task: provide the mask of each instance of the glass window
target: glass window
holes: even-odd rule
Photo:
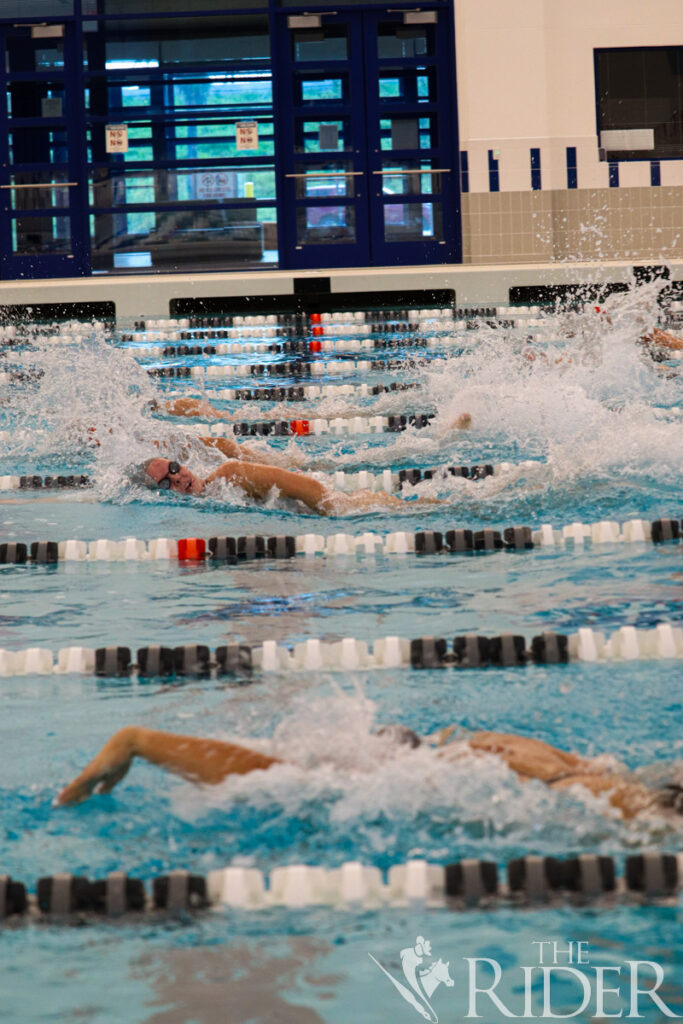
[[[443,238],[442,221],[442,211],[440,203],[407,203],[397,204],[387,203],[384,207],[384,236],[386,242],[427,241],[436,241]]]
[[[437,145],[436,132],[436,115],[428,117],[402,116],[380,119],[380,141],[382,150],[398,150],[429,149]]]
[[[416,58],[425,57],[434,53],[434,30],[436,26],[432,24],[420,25],[405,25],[401,22],[392,24],[381,24],[378,29],[378,55],[379,59],[404,58]]]
[[[297,243],[301,246],[308,244],[329,244],[352,243],[356,241],[355,218],[355,211],[352,206],[342,205],[331,205],[327,206],[318,205],[302,207],[297,212]]]
[[[32,253],[39,254],[62,253],[70,252],[72,248],[71,235],[71,219],[67,216],[17,216],[12,223],[12,244],[13,252],[19,254],[27,254]]]
[[[65,91],[63,82],[40,82],[14,82],[9,84],[6,95],[7,112],[9,117],[43,119],[47,118],[58,119],[65,115]]]
[[[0,18],[24,18],[73,16],[73,0],[0,0]]]
[[[89,183],[93,268],[102,271],[140,267],[166,269],[196,265],[218,269],[233,263],[277,262],[277,229],[272,88],[268,17],[260,14],[150,18],[150,6],[144,3],[145,18],[98,21],[99,31],[88,35],[86,45],[87,68]],[[127,124],[129,148],[125,153],[106,153],[104,125],[108,123]],[[104,1],[105,13],[130,12],[142,5]],[[167,9],[187,11],[191,5],[182,0],[182,6]]]
[[[295,61],[315,61],[344,60],[348,59],[348,31],[345,25],[329,27],[291,30],[293,56]]]
[[[399,77],[381,75],[379,79],[379,93],[380,99],[394,99],[402,97],[402,84]]]
[[[69,187],[59,187],[59,182],[67,182],[69,172],[51,169],[44,171],[28,171],[12,174],[9,181],[10,185],[15,186],[10,192],[12,209],[24,211],[51,208],[69,208]]]
[[[17,128],[11,127],[9,133],[9,149],[10,161],[15,165],[25,163],[59,163],[66,164],[68,160],[67,137],[66,130],[54,130],[50,128],[44,128],[37,126]]]
[[[193,5],[186,0],[144,0],[144,14],[186,13]],[[141,6],[140,0],[100,0],[100,12],[107,15],[126,14],[139,14]],[[263,8],[267,6],[262,0],[201,0],[201,8],[208,11],[235,8]],[[51,0],[45,0],[47,4]],[[93,13],[91,10],[85,13]],[[93,0],[88,1],[93,4]]]
[[[110,208],[132,204],[158,204],[214,203],[234,199],[275,199],[275,168],[226,166],[144,170],[137,171],[122,167],[92,170],[89,191],[91,204],[101,208]]]
[[[123,254],[148,254],[151,267],[167,268],[180,264],[222,265],[228,263],[259,263],[273,260],[272,250],[266,255],[265,240],[274,238],[270,226],[276,221],[274,208],[270,210],[268,223],[258,219],[255,210],[236,207],[225,207],[218,209],[196,209],[118,214],[94,214],[91,218],[91,237],[95,267],[102,269],[131,265],[129,260],[114,259]]]
[[[321,164],[296,164],[295,194],[297,198],[324,197],[343,197],[352,198],[354,194],[354,185],[355,177],[351,174],[344,172],[352,170],[351,164]]]
[[[384,194],[404,195],[417,194],[435,194],[441,192],[442,178],[441,173],[431,173],[431,162],[414,160],[409,159],[395,162],[383,162],[382,186]]]
[[[300,99],[301,103],[312,103],[324,101],[341,101],[344,97],[344,83],[342,77],[332,78],[314,78],[308,77],[299,79]]]
[[[87,68],[93,72],[106,68],[110,70],[147,67],[180,67],[184,64],[193,66],[210,63],[224,65],[231,60],[268,62],[270,58],[269,24],[267,15],[254,13],[241,15],[189,16],[182,19],[146,18],[117,21],[100,20],[97,32],[89,32],[85,38],[85,60]],[[186,10],[190,5],[184,0]]]
[[[435,102],[437,98],[436,89],[436,75],[426,69],[400,69],[382,70],[379,79],[379,99],[391,102],[421,103]]]
[[[341,151],[351,148],[350,124],[347,118],[332,120],[309,120],[299,119],[295,126],[295,152],[315,153],[334,151]]]
[[[598,102],[598,127],[608,160],[683,158],[683,46],[596,50],[596,82]],[[603,132],[611,133],[602,140]]]

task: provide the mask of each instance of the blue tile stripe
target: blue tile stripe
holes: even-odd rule
[[[464,193],[469,193],[469,175],[468,152],[464,150],[460,152],[461,187],[461,191]]]
[[[609,168],[609,188],[619,187],[619,164],[615,160],[614,162],[610,161],[608,166]]]
[[[661,186],[661,168],[660,161],[656,160],[650,161],[650,184],[654,187]]]
[[[568,146],[566,149],[567,189],[578,189],[577,153],[577,147]]]
[[[541,152],[540,148],[530,148],[530,155],[531,179],[531,186],[532,190],[541,190],[542,186],[541,179]]]
[[[499,171],[499,161],[494,156],[494,150],[489,148],[488,153],[489,190],[491,192],[496,192],[500,191]]]

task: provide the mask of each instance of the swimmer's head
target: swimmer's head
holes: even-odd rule
[[[419,735],[408,727],[396,724],[384,726],[377,730],[376,735],[386,737],[396,744],[406,745],[414,749],[420,746],[422,741]]]
[[[683,786],[677,783],[671,783],[663,787],[657,794],[658,799],[657,802],[661,808],[672,811],[677,814],[683,814]]]
[[[201,494],[204,489],[204,481],[193,473],[191,469],[172,459],[150,459],[145,468],[145,474],[152,482],[149,486],[164,490],[174,491],[178,494]]]
[[[204,488],[204,481],[193,473],[188,467],[168,459],[156,457],[133,467],[128,472],[128,477],[132,483],[154,490],[170,490],[183,494],[200,494]]]

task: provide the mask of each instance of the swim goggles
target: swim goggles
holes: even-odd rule
[[[156,488],[163,490],[169,490],[171,486],[170,476],[178,474],[181,468],[180,464],[174,461],[170,461],[167,474],[156,483]]]

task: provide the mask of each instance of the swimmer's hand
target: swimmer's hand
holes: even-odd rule
[[[472,417],[470,413],[464,412],[454,419],[451,425],[452,429],[468,429],[472,423]]]
[[[129,726],[121,729],[112,736],[79,776],[64,788],[54,802],[60,806],[82,802],[94,793],[109,793],[128,772],[135,753],[136,727]]]

